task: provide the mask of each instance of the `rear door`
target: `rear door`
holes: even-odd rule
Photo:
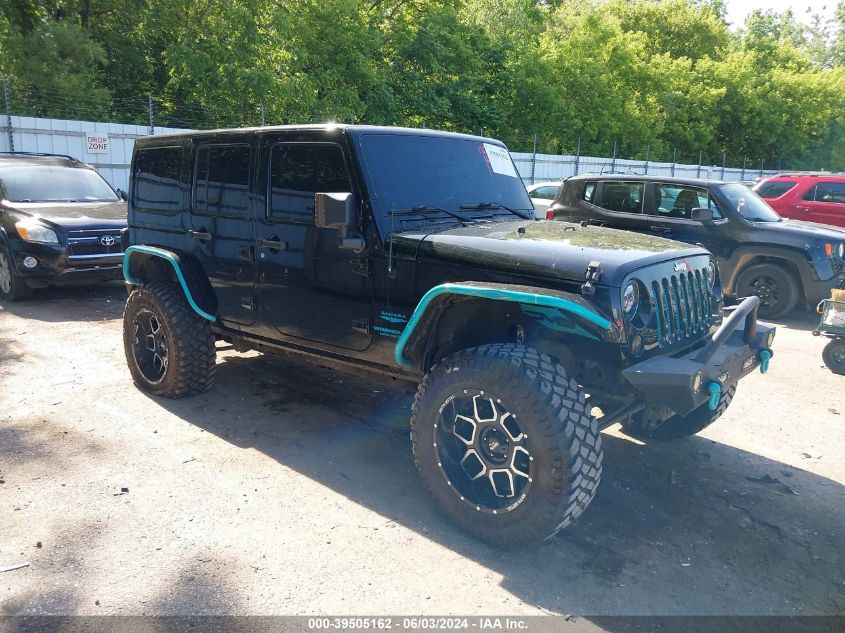
[[[821,180],[808,190],[804,197],[803,201],[799,202],[799,208],[806,207],[806,211],[800,214],[800,218],[808,221],[838,226],[845,226],[845,182],[825,181]]]
[[[253,201],[251,193],[254,159],[254,135],[232,135],[197,141],[193,147],[191,207],[187,232],[187,241],[191,252],[201,263],[217,296],[220,321],[243,325],[251,325],[257,317],[254,296]]]

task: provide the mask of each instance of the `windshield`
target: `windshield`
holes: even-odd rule
[[[436,208],[454,212],[471,218],[480,216],[514,219],[519,217],[508,209],[520,211],[522,216],[533,218],[533,206],[507,150],[499,145],[463,138],[386,134],[365,134],[360,137],[361,157],[365,166],[374,206],[379,208],[376,216],[383,236],[408,226],[407,222],[392,221],[387,212],[422,208],[453,225],[459,220],[444,213],[437,214]]]
[[[91,169],[85,168],[50,165],[19,165],[0,168],[0,198],[15,202],[113,202],[119,198],[101,176]]]
[[[755,193],[743,185],[736,183],[722,185],[720,188],[722,193],[730,202],[735,210],[746,220],[754,222],[777,222],[782,219],[776,212]]]

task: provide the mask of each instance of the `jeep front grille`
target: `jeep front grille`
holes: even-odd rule
[[[697,270],[666,277],[659,281],[652,282],[651,291],[651,303],[655,316],[658,342],[660,346],[670,345],[708,330],[713,321],[712,312],[712,300],[704,270]]]

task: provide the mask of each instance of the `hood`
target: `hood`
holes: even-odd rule
[[[774,231],[786,231],[795,236],[801,236],[807,239],[827,240],[836,242],[845,241],[845,229],[823,224],[789,219],[782,220],[784,221],[760,223],[755,224],[755,229],[766,229]]]
[[[564,222],[519,220],[519,221],[468,226],[431,234],[416,232],[406,232],[395,235],[394,248],[424,259],[431,259],[467,264],[487,270],[493,269],[513,273],[583,282],[588,265],[592,262],[599,262],[603,283],[614,285],[620,283],[624,276],[640,268],[669,260],[709,254],[706,250],[670,240],[631,232],[595,226],[584,226]]]
[[[34,217],[53,227],[70,229],[91,228],[99,226],[113,227],[127,225],[127,203],[123,200],[114,202],[60,203],[37,203],[9,202],[5,203],[9,209],[21,216]]]

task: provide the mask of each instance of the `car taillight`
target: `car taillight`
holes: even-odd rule
[[[553,220],[554,218],[554,211],[550,209],[546,211],[546,219],[549,220]]]

